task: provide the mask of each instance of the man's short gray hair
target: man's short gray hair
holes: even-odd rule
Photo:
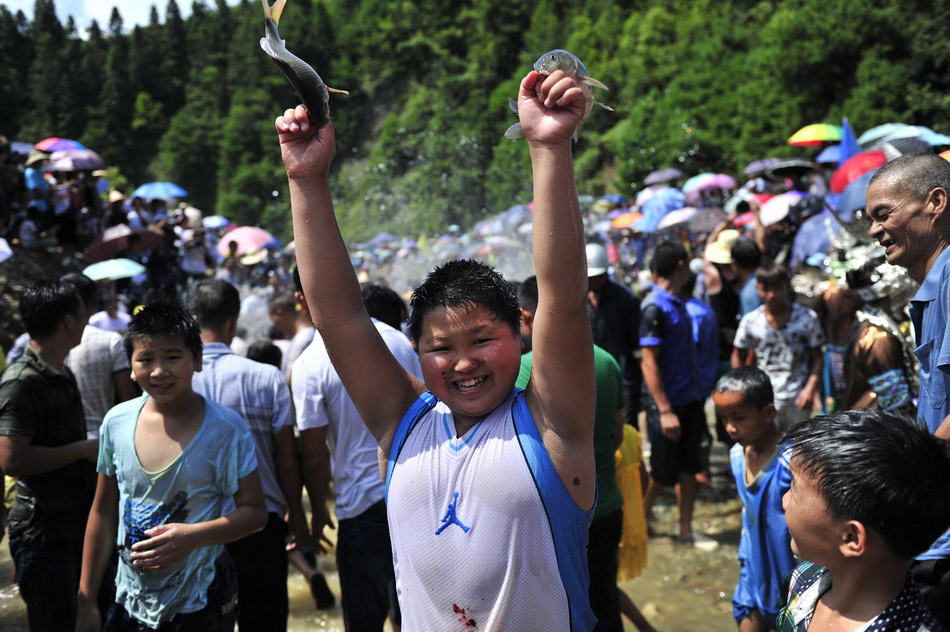
[[[884,180],[888,181],[900,191],[908,192],[918,200],[923,201],[934,188],[943,188],[950,196],[950,162],[936,154],[930,153],[919,153],[901,156],[883,165],[872,177],[869,183],[869,187],[876,182]]]

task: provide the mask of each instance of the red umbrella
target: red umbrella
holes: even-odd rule
[[[873,150],[858,153],[842,163],[832,176],[830,183],[831,192],[842,193],[847,185],[865,173],[886,163],[887,159],[885,151]]]
[[[85,149],[87,148],[77,141],[73,140],[56,137],[49,137],[35,144],[34,147],[43,151],[52,152],[70,149]]]

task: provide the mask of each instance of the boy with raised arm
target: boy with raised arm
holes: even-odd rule
[[[596,623],[589,604],[586,546],[596,487],[593,447],[594,386],[591,333],[586,308],[586,258],[572,165],[571,138],[584,113],[584,95],[577,82],[560,71],[544,76],[532,71],[522,81],[519,93],[520,120],[527,136],[534,176],[534,261],[540,293],[533,333],[535,350],[532,377],[525,392],[514,387],[521,360],[520,311],[512,288],[492,268],[473,261],[453,261],[433,271],[411,299],[410,331],[419,351],[425,385],[405,371],[390,354],[363,306],[359,286],[334,217],[327,176],[335,145],[332,124],[313,130],[301,105],[275,121],[289,180],[301,281],[332,362],[379,447],[381,472],[387,483],[387,506],[404,631],[408,632],[465,627],[487,630],[569,629],[590,631]]]

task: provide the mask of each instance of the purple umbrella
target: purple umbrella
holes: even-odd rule
[[[744,170],[744,174],[747,176],[757,173],[763,173],[768,171],[782,161],[778,158],[766,158],[754,161],[748,164]]]
[[[67,149],[53,152],[50,158],[50,162],[44,167],[44,171],[61,171],[65,172],[80,171],[89,171],[106,167],[105,161],[100,155],[93,151],[86,149]]]
[[[684,176],[683,172],[675,168],[666,168],[664,169],[656,170],[647,175],[643,182],[647,186],[671,181]]]

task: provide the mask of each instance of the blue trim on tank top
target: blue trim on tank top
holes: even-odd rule
[[[589,595],[590,584],[587,557],[588,529],[593,517],[594,509],[587,511],[580,509],[564,485],[546,449],[526,403],[523,391],[518,389],[512,407],[512,416],[519,443],[537,488],[552,533],[560,577],[566,590],[571,621],[571,630],[580,632],[592,630],[596,624],[597,620],[590,606]]]
[[[446,437],[446,442],[455,455],[457,454],[475,440],[483,426],[483,420],[478,421],[469,431],[467,438],[458,436],[459,444],[455,445],[452,440],[456,438],[448,424],[448,416],[444,410],[441,412],[441,421]]]
[[[416,424],[422,417],[438,403],[437,398],[428,391],[419,396],[408,410],[400,421],[393,439],[388,456],[385,484],[385,500],[388,505],[388,493],[394,468],[399,455],[409,435]]]

